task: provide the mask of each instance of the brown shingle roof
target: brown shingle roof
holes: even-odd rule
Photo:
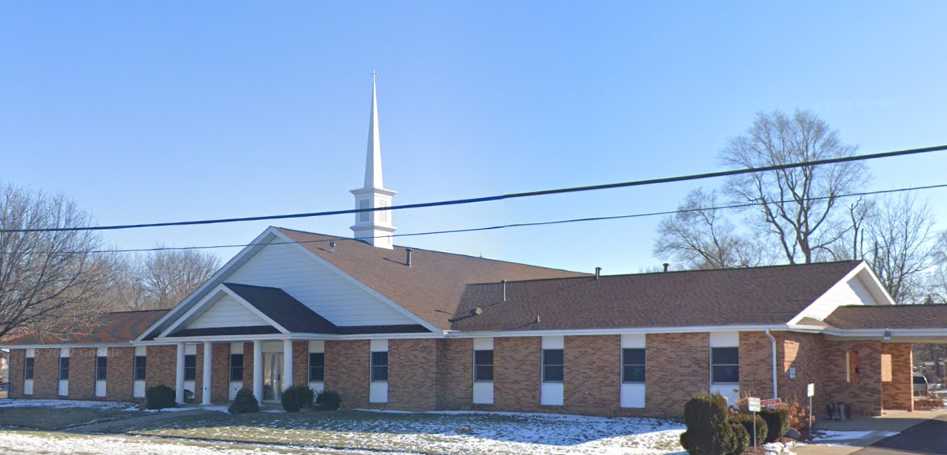
[[[947,305],[889,305],[885,306],[840,306],[824,320],[832,326],[841,329],[919,329],[934,328],[943,329],[947,328]]]
[[[145,310],[143,311],[128,311],[104,313],[96,324],[91,327],[79,330],[62,337],[43,334],[29,333],[11,336],[1,341],[1,345],[64,344],[107,343],[119,343],[133,340],[160,318],[166,314],[168,310]]]
[[[860,262],[848,261],[803,265],[655,273],[593,277],[535,280],[507,283],[508,302],[502,302],[502,289],[499,283],[474,284],[466,287],[452,329],[465,331],[496,330],[536,330],[659,327],[753,324],[785,324],[856,267]],[[479,316],[474,313],[477,307],[483,311]]]
[[[400,305],[412,313],[439,328],[446,329],[450,327],[449,320],[456,312],[467,283],[507,280],[572,277],[586,275],[581,273],[417,248],[413,248],[412,264],[409,268],[405,263],[407,247],[397,246],[392,250],[376,248],[362,242],[346,238],[281,228],[277,228],[280,232],[359,281]],[[336,241],[335,249],[330,247],[329,241]]]

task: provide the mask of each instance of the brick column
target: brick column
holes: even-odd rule
[[[369,375],[370,349],[369,340],[357,340],[353,341],[326,341],[325,346],[325,390],[334,390],[340,394],[342,401],[341,406],[348,409],[368,406],[370,376]]]
[[[38,398],[58,398],[58,385],[60,348],[34,349],[34,392],[33,397]]]
[[[95,383],[96,354],[97,350],[94,348],[72,348],[70,351],[70,363],[68,399],[84,400],[92,400],[94,397]]]
[[[884,343],[882,347],[882,404],[884,410],[914,410],[913,389],[913,354],[912,345],[907,343]],[[889,377],[891,381],[884,381]],[[890,364],[885,359],[890,359]]]
[[[564,355],[565,366],[564,377],[564,406],[571,412],[602,415],[603,414],[616,414],[620,409],[621,365],[621,340],[619,336],[565,336]]]
[[[436,405],[437,345],[436,340],[432,339],[402,340],[394,339],[389,341],[389,404],[396,409],[421,410],[434,410]]]
[[[135,347],[109,347],[108,352],[106,395],[106,399],[121,401],[133,399],[134,358],[135,352]]]
[[[664,416],[678,416],[683,415],[684,406],[689,399],[700,393],[708,393],[710,388],[710,350],[708,333],[683,333],[679,334],[648,334],[646,338],[646,413]]]
[[[212,348],[212,369],[213,371],[211,385],[212,383],[211,398],[213,403],[224,403],[229,401],[229,371],[230,343],[215,343]]]
[[[8,395],[12,398],[19,398],[23,397],[26,349],[11,349],[10,352],[8,367],[8,376],[11,390]]]
[[[174,389],[175,385],[176,357],[176,347],[173,345],[164,345],[160,346],[148,346],[147,351],[146,384],[146,389],[158,385],[164,385]]]
[[[293,341],[293,384],[308,386],[308,341]]]
[[[497,410],[507,410],[514,411],[523,410],[536,411],[541,410],[540,401],[541,374],[540,370],[541,360],[541,337],[507,337],[503,338],[494,338],[494,405]]]
[[[437,409],[468,409],[472,408],[473,360],[473,339],[446,339],[438,340],[439,346],[437,376]]]

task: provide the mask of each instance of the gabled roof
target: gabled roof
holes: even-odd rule
[[[223,285],[238,295],[258,310],[287,330],[291,332],[324,333],[334,333],[338,330],[335,325],[279,288],[248,285],[233,283],[224,283]]]
[[[455,314],[468,283],[507,280],[522,280],[540,278],[556,278],[585,276],[586,274],[557,269],[416,248],[412,248],[412,263],[410,267],[406,264],[407,247],[396,246],[391,250],[373,247],[363,242],[347,238],[280,228],[274,228],[291,240],[297,242],[304,248],[415,315],[441,329],[448,329],[451,325],[449,320]]]
[[[466,287],[451,328],[463,331],[538,330],[749,325],[782,325],[787,323],[860,264],[855,261],[747,268],[669,272],[606,276],[530,280],[507,283],[507,302],[502,301],[502,284],[496,282],[470,285]]]
[[[141,311],[132,311],[110,312],[102,314],[93,326],[75,331],[65,336],[52,336],[45,334],[28,333],[6,337],[0,344],[7,345],[79,344],[106,343],[121,343],[133,340],[143,333],[147,328],[168,312],[168,310],[145,310]]]
[[[842,329],[943,329],[947,328],[947,305],[939,304],[937,305],[896,305],[874,306],[840,306],[826,318],[825,322],[835,328]]]

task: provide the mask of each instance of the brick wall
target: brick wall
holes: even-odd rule
[[[365,340],[355,341],[325,341],[325,350],[326,367],[325,374],[325,388],[339,393],[342,401],[341,406],[348,409],[366,407],[368,406],[369,386],[369,373],[370,351],[369,341]]]
[[[70,350],[70,363],[68,397],[69,399],[90,400],[94,398],[95,383],[95,375],[96,348],[74,348]]]
[[[202,403],[203,389],[203,343],[197,343],[195,353],[195,369],[194,392],[193,403]]]
[[[307,341],[293,341],[292,345],[293,365],[293,385],[308,385],[309,378],[308,377],[308,354],[309,354]]]
[[[60,349],[56,348],[49,348],[45,349],[34,349],[34,397],[39,398],[58,398],[58,370],[60,353]]]
[[[438,363],[437,341],[432,339],[417,339],[413,340],[389,340],[389,406],[399,409],[414,410],[433,410],[436,406],[437,376]]]
[[[444,340],[437,340],[438,346],[437,395],[437,409],[470,409],[472,405],[472,386],[473,374],[472,370],[473,358],[473,339],[448,339]]]
[[[106,398],[110,400],[123,401],[133,399],[134,360],[135,349],[132,347],[109,347],[108,352],[107,374],[106,391]]]
[[[751,396],[765,398],[772,398],[772,344],[765,332],[739,332],[739,372],[740,392],[741,396]]]
[[[541,361],[541,337],[507,337],[494,339],[494,407],[499,410],[512,410],[537,411],[543,409],[539,406],[541,375],[540,369]]]
[[[593,414],[615,414],[620,410],[621,356],[621,338],[617,336],[565,336],[564,402],[565,408],[570,412]]]
[[[822,365],[821,370],[823,374],[825,395],[824,400],[845,402],[850,405],[852,415],[880,415],[882,408],[881,379],[881,343],[874,341],[848,341],[826,340],[824,344]],[[857,383],[846,381],[846,372],[848,368],[845,359],[845,352],[858,352],[860,372]],[[823,407],[817,412],[825,412]]]
[[[12,398],[19,398],[24,396],[23,391],[24,386],[25,362],[26,349],[11,349],[10,352],[8,368],[8,375],[11,389],[8,395]]]
[[[147,351],[146,389],[157,385],[165,385],[174,389],[176,386],[176,346],[172,345],[164,345],[162,346],[148,346]]]
[[[243,387],[252,391],[253,377],[253,342],[246,342],[244,345],[244,360],[243,383]]]
[[[779,397],[785,401],[807,404],[807,387],[809,383],[815,384],[816,394],[813,398],[814,409],[824,409],[823,376],[823,348],[824,336],[817,334],[812,334],[781,332],[776,335],[780,348],[778,357],[780,366],[778,379]],[[789,378],[789,371],[794,368],[796,375],[795,379]]]
[[[211,393],[211,401],[214,403],[224,403],[228,401],[229,395],[229,367],[230,343],[216,343],[212,345],[212,370]]]
[[[646,396],[646,414],[666,416],[680,416],[683,412],[683,406],[690,398],[699,393],[707,393],[709,389],[709,333],[689,333],[687,334],[648,334],[646,339],[647,353]]]
[[[887,410],[892,409],[913,411],[913,358],[912,345],[905,343],[887,343],[882,345],[881,354],[891,355],[891,382],[882,382],[882,401],[883,409]]]

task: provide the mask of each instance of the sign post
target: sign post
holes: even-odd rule
[[[754,445],[754,449],[758,447],[757,433],[756,422],[757,413],[761,411],[761,402],[760,398],[754,397],[748,397],[748,411],[752,413],[753,429],[753,433],[751,436]]]
[[[813,399],[815,392],[815,384],[810,382],[807,386],[807,395],[809,403],[809,433],[812,434],[813,430],[812,425],[813,427]]]

